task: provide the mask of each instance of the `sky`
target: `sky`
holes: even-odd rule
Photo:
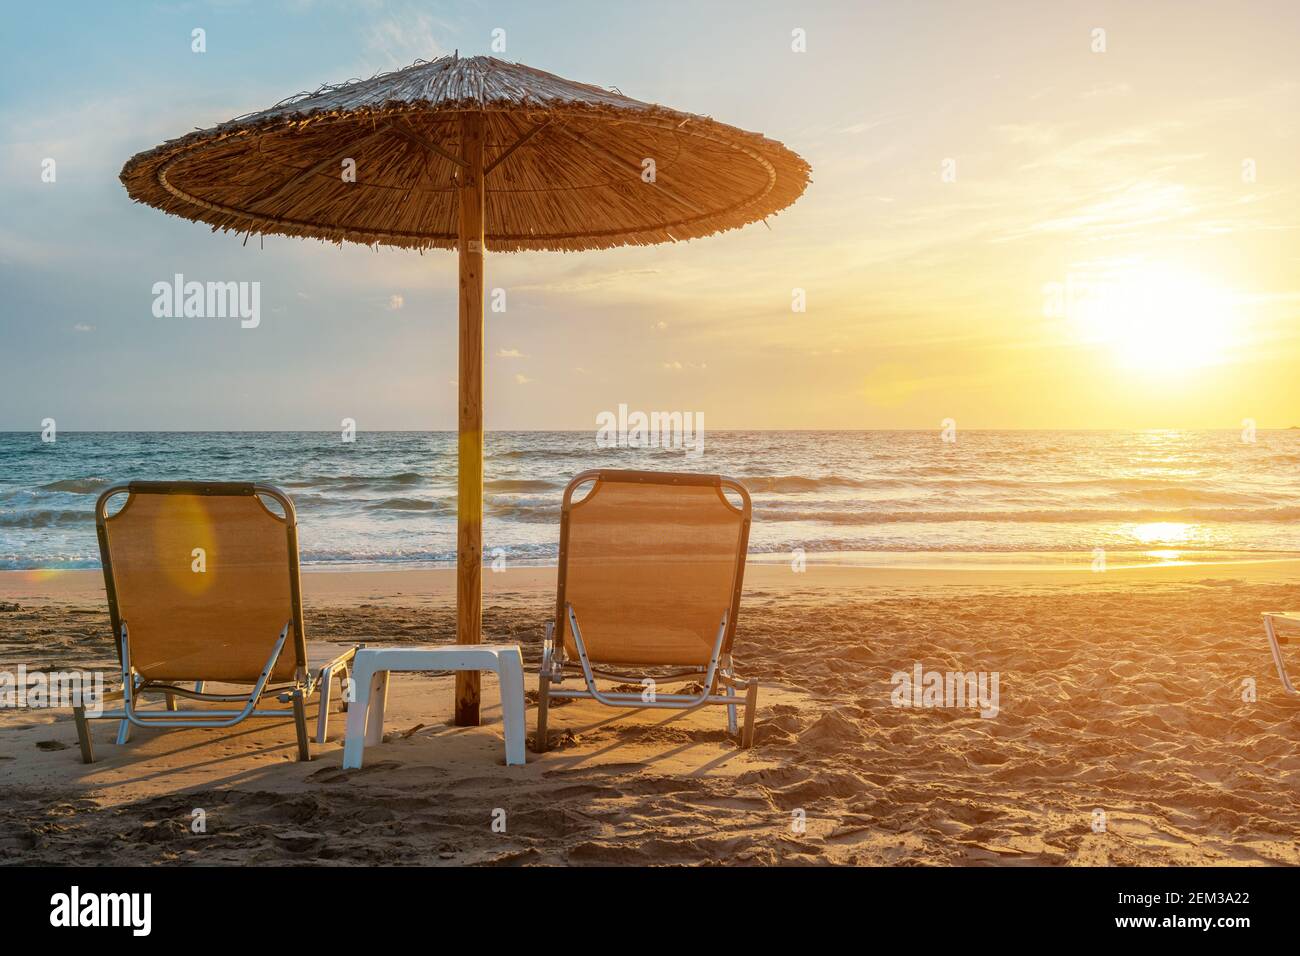
[[[948,418],[964,428],[1178,428],[1300,425],[1300,7],[1293,2],[1071,2],[685,3],[274,2],[34,3],[6,10],[0,57],[0,429],[35,430],[49,417],[62,429],[336,429],[348,417],[364,430],[456,427],[456,256],[275,237],[249,241],[130,202],[117,174],[131,154],[310,89],[440,56],[488,53],[494,29],[505,30],[504,58],[749,129],[783,142],[812,164],[812,185],[792,207],[762,224],[691,242],[598,252],[488,254],[486,287],[506,289],[508,311],[487,314],[485,416],[487,429],[591,429],[601,411],[628,408],[702,413],[707,428],[937,428]],[[261,282],[261,323],[154,317],[152,286],[173,277]],[[193,29],[205,30],[207,52],[191,51]],[[793,289],[804,289],[806,311],[793,310]]]

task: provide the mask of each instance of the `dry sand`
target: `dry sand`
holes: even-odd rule
[[[1260,611],[1300,607],[1296,562],[1106,571],[932,571],[750,566],[735,651],[743,671],[762,680],[756,747],[740,752],[724,733],[723,712],[616,711],[579,701],[553,711],[555,749],[520,768],[505,768],[495,685],[485,678],[483,727],[450,728],[450,677],[396,676],[385,743],[368,749],[363,770],[340,770],[342,715],[331,720],[334,737],[309,764],[297,763],[290,721],[251,721],[232,731],[139,731],[125,748],[114,747],[109,722],[95,725],[99,763],[82,766],[67,711],[0,711],[0,863],[471,863],[1248,864],[1300,862],[1300,702],[1282,694],[1260,626]],[[452,575],[434,571],[312,573],[303,580],[310,635],[317,640],[397,644],[450,642],[454,633]],[[100,576],[92,572],[0,573],[0,669],[109,667],[112,657]],[[513,569],[485,576],[485,632],[490,640],[519,643],[534,667],[555,577],[551,569]],[[895,707],[890,676],[916,662],[928,669],[999,672],[1000,713],[988,720],[969,709]],[[191,829],[196,808],[206,813],[206,833]],[[1247,678],[1257,684],[1258,700],[1242,700]],[[1094,832],[1095,809],[1105,810],[1105,832]]]

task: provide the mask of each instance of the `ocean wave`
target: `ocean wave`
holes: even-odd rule
[[[373,548],[343,549],[322,549],[305,549],[301,553],[302,564],[309,567],[360,564],[427,566],[431,564],[455,567],[458,552],[453,548],[444,549],[408,548],[383,549]],[[555,559],[558,553],[557,544],[529,544],[522,543],[500,548],[485,546],[483,562],[488,563],[494,559],[496,551],[500,551],[508,564],[513,561],[528,563]]]
[[[1128,476],[1115,478],[1035,480],[987,477],[941,478],[902,478],[884,477],[854,478],[832,475],[818,478],[795,476],[752,476],[739,479],[752,494],[759,495],[797,494],[839,489],[901,489],[927,493],[953,491],[973,493],[996,491],[1011,497],[1016,493],[1040,499],[1054,494],[1086,489],[1099,501],[1110,497],[1119,503],[1171,507],[1220,506],[1265,507],[1278,505],[1278,498],[1270,494],[1228,490],[1171,483],[1166,479]]]
[[[61,570],[92,570],[100,568],[99,558],[81,557],[42,556],[39,560],[34,560],[29,556],[0,555],[0,571]]]
[[[797,493],[814,491],[826,488],[861,488],[891,486],[897,486],[903,483],[899,479],[881,478],[854,479],[832,475],[819,478],[812,478],[800,476],[755,476],[743,477],[738,480],[752,493]]]
[[[447,513],[454,513],[443,503],[411,498],[398,497],[372,502],[365,506],[365,510],[374,511],[432,512]]]
[[[499,451],[488,450],[486,456],[487,460],[498,459],[526,459],[531,461],[540,460],[560,460],[591,457],[594,450],[594,440],[592,446],[577,447],[571,450],[551,449],[511,449]]]
[[[536,492],[556,490],[560,490],[565,486],[558,482],[543,480],[502,479],[485,481],[484,485],[485,491],[502,493],[509,492]]]
[[[93,511],[88,510],[39,509],[23,512],[0,512],[0,528],[27,529],[66,527],[87,524],[93,527],[94,519]]]
[[[836,525],[868,525],[898,523],[924,524],[970,522],[1004,523],[1089,523],[1106,522],[1149,523],[1166,522],[1177,523],[1215,522],[1219,523],[1274,522],[1289,522],[1300,519],[1300,507],[1285,507],[1250,509],[1191,508],[1187,509],[1098,509],[939,511],[858,511],[755,508],[756,521],[789,522],[818,522]]]
[[[426,476],[413,472],[401,472],[396,474],[371,476],[360,475],[318,476],[280,482],[284,488],[307,488],[312,487],[335,488],[346,490],[359,490],[368,488],[381,489],[387,487],[404,487],[416,485],[426,480]]]
[[[1172,485],[1164,485],[1126,491],[1114,496],[1124,501],[1155,506],[1178,506],[1187,507],[1225,505],[1265,506],[1273,503],[1265,495]]]
[[[112,483],[110,479],[101,477],[84,478],[59,480],[38,486],[39,491],[66,493],[75,494],[96,494]]]
[[[866,489],[913,488],[927,491],[942,490],[968,490],[975,488],[1008,489],[1036,492],[1070,488],[1084,488],[1103,487],[1111,483],[1104,479],[1029,480],[970,474],[960,477],[935,477],[934,473],[941,470],[957,475],[952,469],[928,469],[921,473],[914,473],[915,469],[900,469],[897,474],[857,478],[833,475],[814,478],[801,476],[741,476],[737,479],[752,493],[759,494],[797,493],[827,489]],[[1128,481],[1140,484],[1159,479],[1121,479],[1114,482],[1115,487],[1124,487]]]
[[[489,499],[485,502],[485,512],[495,518],[506,519],[529,523],[558,522],[560,515],[560,501],[558,497],[552,504],[531,504],[515,502],[506,502]]]

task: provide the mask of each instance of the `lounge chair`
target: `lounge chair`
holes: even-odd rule
[[[132,727],[226,728],[251,717],[286,718],[290,711],[259,706],[267,697],[291,704],[300,761],[310,759],[306,717],[306,700],[320,691],[318,742],[326,741],[331,679],[344,679],[358,647],[308,649],[303,620],[295,510],[289,497],[274,487],[251,483],[137,482],[110,487],[97,499],[96,522],[112,628],[121,667],[122,687],[107,694],[89,713],[85,706],[74,708],[83,762],[94,762],[89,719],[118,719],[117,744],[126,744]],[[167,709],[138,710],[144,694],[164,694]],[[223,705],[215,708],[178,709],[176,698]],[[207,692],[206,684],[238,685],[240,693]],[[107,514],[110,500],[124,493],[129,497],[114,515]],[[121,701],[120,709],[102,709],[106,701]],[[278,505],[279,515],[266,502]]]
[[[742,484],[723,476],[635,471],[597,470],[580,473],[567,487],[563,496],[555,619],[547,624],[540,674],[535,750],[547,749],[549,703],[554,698],[592,699],[613,707],[675,709],[721,704],[728,708],[728,732],[736,734],[738,691],[744,690],[745,720],[740,746],[752,746],[758,684],[737,678],[731,655],[742,587],[751,517],[751,499]],[[702,690],[692,693],[659,693],[660,683],[699,680]],[[636,691],[599,690],[596,678],[641,684]],[[586,689],[559,686],[565,679],[580,676]],[[591,491],[576,501],[574,492],[589,483]],[[728,491],[738,498],[739,506],[727,497]]]
[[[1288,636],[1277,634],[1277,624],[1282,623],[1294,628],[1300,625],[1300,612],[1265,612],[1262,616],[1264,621],[1266,633],[1276,668],[1284,690],[1289,696],[1300,696],[1300,691],[1292,684],[1287,672],[1281,646],[1289,643]]]

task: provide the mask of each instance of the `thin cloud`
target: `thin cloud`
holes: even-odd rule
[[[653,268],[605,271],[593,267],[588,269],[573,272],[562,278],[515,286],[522,290],[558,294],[571,294],[611,288],[630,283],[640,289],[645,287],[645,280],[660,274],[661,270]]]
[[[417,59],[433,60],[450,52],[439,38],[453,31],[449,23],[407,6],[371,24],[366,41],[367,51],[380,57],[392,68],[401,68],[409,65]]]

